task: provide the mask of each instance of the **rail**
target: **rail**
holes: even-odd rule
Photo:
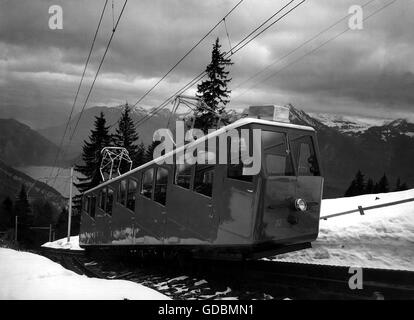
[[[408,198],[410,199],[401,200],[382,204],[370,206],[366,207],[358,206],[358,209],[355,209],[347,211],[342,212],[320,217],[320,220],[327,220],[327,219],[335,217],[349,214],[358,212],[362,215],[364,215],[366,211],[385,207],[392,206],[405,203],[412,202],[414,201],[414,198]]]
[[[74,253],[67,250],[60,250],[41,249],[42,254],[61,264],[66,268],[78,273],[97,278],[127,280],[143,284],[169,296],[174,299],[219,299],[226,295],[243,299],[283,299],[288,297],[292,299],[395,299],[414,299],[414,271],[361,268],[363,283],[363,288],[352,290],[349,284],[352,274],[349,267],[259,260],[249,261],[223,261],[187,260],[183,263],[166,263],[162,260],[156,261],[138,261],[134,259],[111,259],[107,258],[99,259],[78,252]]]

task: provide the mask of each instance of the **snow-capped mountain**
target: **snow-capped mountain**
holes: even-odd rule
[[[317,119],[327,126],[336,129],[342,133],[351,135],[363,133],[368,129],[374,126],[381,126],[386,123],[386,119],[380,119],[361,117],[352,116],[335,114],[323,113],[309,113],[309,115],[316,119]]]

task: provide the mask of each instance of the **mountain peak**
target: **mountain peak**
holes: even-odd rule
[[[296,108],[291,104],[288,104],[287,107],[289,107],[290,111],[290,120],[292,123],[301,125],[310,126],[316,129],[320,129],[327,128],[327,126],[325,125],[320,121],[312,117],[304,111]]]

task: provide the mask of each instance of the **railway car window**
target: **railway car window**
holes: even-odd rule
[[[106,196],[106,188],[105,188],[101,190],[99,196],[99,207],[103,210],[105,210]]]
[[[141,191],[140,190],[141,195],[142,195],[150,199],[152,198],[153,184],[154,172],[154,168],[150,168],[144,172],[142,176],[142,180]]]
[[[128,186],[127,201],[127,208],[133,211],[135,211],[135,204],[137,188],[137,182],[134,180],[129,180]]]
[[[177,164],[176,167],[175,171],[174,184],[181,186],[181,187],[189,189],[190,187],[192,170],[192,166],[186,163],[184,164]]]
[[[88,197],[86,196],[85,195],[82,199],[82,207],[85,212],[89,211],[88,210]]]
[[[97,197],[93,196],[89,198],[90,205],[88,214],[93,218],[95,217],[96,202],[96,198]]]
[[[253,181],[253,176],[249,175],[243,175],[243,169],[245,165],[243,164],[242,159],[242,150],[251,150],[252,145],[248,146],[246,143],[245,139],[241,138],[240,140],[239,149],[237,153],[233,152],[232,151],[229,145],[228,154],[229,154],[228,159],[227,174],[228,178],[234,179],[242,181],[251,182]],[[232,163],[235,158],[239,162],[236,164],[232,164]],[[251,145],[252,141],[251,132],[250,133],[250,138],[249,140]]]
[[[195,177],[194,184],[194,191],[201,194],[211,197],[212,196],[212,192],[214,177],[214,166],[208,165],[196,165]]]
[[[106,205],[105,212],[110,215],[112,215],[112,208],[113,204],[114,192],[111,188],[107,188]]]
[[[118,191],[117,200],[118,202],[125,206],[126,204],[126,186],[127,182],[128,181],[124,180],[122,182],[121,180]]]
[[[155,201],[163,205],[167,204],[166,203],[166,198],[168,179],[168,170],[164,168],[159,167],[157,170],[157,174],[155,186],[154,201]]]
[[[320,172],[314,146],[312,140],[311,136],[302,136],[302,137],[291,140],[291,144],[293,151],[293,153],[297,163],[297,171],[299,176],[319,176]]]
[[[292,162],[291,155],[286,142],[286,135],[285,133],[266,131],[262,131],[262,142],[264,153],[265,162],[267,173],[271,175],[284,176],[293,176],[294,174]]]

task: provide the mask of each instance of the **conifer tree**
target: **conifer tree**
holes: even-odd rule
[[[143,142],[142,142],[138,145],[138,149],[134,159],[135,167],[137,167],[145,163],[145,158],[146,150],[145,146]]]
[[[365,190],[365,194],[372,194],[374,189],[374,183],[372,179],[373,178],[369,178],[366,185]]]
[[[0,230],[6,230],[13,227],[13,202],[9,196],[7,196],[2,202],[0,209]]]
[[[131,110],[127,102],[121,116],[118,127],[113,137],[114,143],[116,146],[123,147],[128,151],[130,157],[133,162],[133,167],[137,167],[136,158],[139,151],[139,146],[135,143],[137,143],[139,137],[137,133],[135,128],[134,123],[130,115]],[[129,164],[125,163],[121,163],[121,173],[126,172],[129,168]]]
[[[223,114],[225,105],[229,102],[229,95],[232,91],[227,88],[228,83],[232,80],[228,78],[229,72],[225,70],[227,66],[229,66],[233,64],[229,58],[225,58],[225,52],[221,52],[221,46],[218,37],[213,47],[210,64],[206,67],[207,79],[197,86],[197,97],[202,98],[207,105],[208,109],[203,106],[199,106],[194,113],[195,119],[195,128],[199,128],[206,132],[210,128],[214,127],[221,116]]]
[[[405,183],[401,183],[400,177],[399,179],[398,177],[396,184],[395,192],[396,191],[403,191],[408,190],[408,185]]]
[[[26,189],[24,184],[22,184],[21,188],[16,200],[15,205],[14,212],[18,219],[18,241],[26,244],[30,244],[31,237],[30,226],[32,226],[31,208],[28,199]]]
[[[145,152],[144,159],[144,163],[150,162],[150,161],[154,160],[154,155],[153,157],[154,150],[157,145],[161,143],[160,141],[153,141],[148,147]]]
[[[347,190],[345,194],[346,197],[356,196],[361,195],[365,193],[365,185],[364,176],[360,170],[359,169],[355,176],[354,180],[352,180],[351,184]]]
[[[384,172],[384,174],[374,188],[376,193],[385,193],[389,192],[389,185],[388,180],[385,174]]]
[[[110,146],[112,138],[109,132],[109,128],[106,124],[106,120],[102,111],[99,116],[95,117],[94,129],[92,130],[88,141],[84,141],[83,152],[82,157],[84,164],[75,166],[75,170],[81,173],[85,177],[78,177],[79,183],[75,184],[79,191],[83,192],[98,185],[102,180],[100,173],[100,166],[102,158],[101,150],[105,147]]]

